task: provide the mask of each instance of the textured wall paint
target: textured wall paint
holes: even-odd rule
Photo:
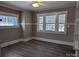
[[[32,33],[33,36],[45,38],[52,39],[65,41],[72,42],[74,41],[74,25],[69,25],[69,27],[67,27],[67,31],[66,34],[61,34],[49,33],[37,32],[36,29],[36,25],[33,25],[33,35]],[[38,12],[34,12],[33,14],[33,18],[32,22],[34,23],[38,22],[36,20],[36,14],[40,13],[44,13],[55,12],[64,11],[68,11],[67,22],[68,23],[74,23],[75,21],[75,7],[69,7],[67,8],[61,8],[53,10],[50,10]]]

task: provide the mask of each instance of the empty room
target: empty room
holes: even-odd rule
[[[31,1],[27,0],[29,1],[0,1],[0,56],[3,57],[78,57],[79,55],[79,1],[42,1],[44,0],[38,1]]]

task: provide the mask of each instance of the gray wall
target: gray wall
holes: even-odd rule
[[[13,28],[11,29],[0,29],[0,43],[2,43],[10,41],[17,39],[21,37],[21,32],[20,28]]]
[[[22,14],[22,23],[23,23],[22,27],[23,33],[23,37],[26,38],[32,37],[32,23],[31,25],[32,21],[32,13],[30,12],[24,11]]]
[[[62,8],[51,10],[44,11],[38,12],[33,12],[33,17],[31,18],[33,18],[32,22],[34,23],[38,22],[36,20],[36,14],[41,13],[55,12],[60,11],[68,11],[67,22],[68,24],[67,25],[67,30],[66,34],[59,34],[51,33],[37,32],[36,29],[36,25],[33,25],[33,29],[32,33],[34,34],[31,34],[35,37],[47,38],[50,39],[59,40],[63,41],[72,42],[74,41],[74,25],[68,25],[69,23],[74,23],[75,21],[75,6],[72,7]]]
[[[28,28],[25,24],[25,34],[23,33],[23,29],[21,25],[20,26],[19,28],[12,28],[0,29],[0,43],[2,43],[14,40],[22,38],[26,37],[25,38],[32,36],[31,35],[31,31],[28,29],[31,29],[29,25]],[[21,23],[23,18],[22,15],[22,13],[23,11],[16,10],[8,8],[1,6],[0,7],[0,11],[11,13],[18,14],[19,16],[19,23]],[[26,20],[30,20],[31,20],[31,16],[30,18],[28,17],[32,15],[31,14],[31,13],[27,11],[26,15],[25,16],[27,19],[24,20],[27,22]],[[29,22],[30,22],[31,21],[29,21]],[[24,25],[23,24],[23,26],[24,26]]]
[[[20,26],[19,28],[10,28],[4,29],[0,29],[0,43],[2,43],[6,42],[20,38],[21,38],[22,31]],[[11,13],[18,14],[19,16],[19,23],[21,20],[20,15],[21,17],[21,12],[17,10],[10,9],[5,7],[0,6],[0,11]]]
[[[79,2],[77,2],[76,7],[76,20],[75,24],[76,23],[75,27],[74,40],[74,44],[75,42],[74,48],[77,49],[79,48]],[[78,44],[77,45],[77,43],[78,43]]]
[[[67,22],[70,23],[74,23],[75,19],[75,7],[63,8],[61,8],[53,10],[43,11],[39,12],[35,12],[31,13],[33,12],[23,11],[23,14],[21,11],[15,10],[9,8],[3,7],[0,6],[0,11],[9,12],[10,13],[14,13],[19,15],[19,22],[25,23],[25,25],[23,25],[18,28],[3,29],[0,29],[0,43],[6,42],[21,38],[26,38],[34,36],[32,37],[36,36],[35,37],[47,38],[56,40],[60,40],[64,41],[73,42],[74,36],[74,25],[69,25],[69,27],[67,29],[67,34],[60,34],[50,33],[36,32],[36,25],[32,24],[34,25],[31,25],[31,22],[36,23],[36,14],[39,13],[55,12],[58,11],[63,11],[67,10],[68,12]]]

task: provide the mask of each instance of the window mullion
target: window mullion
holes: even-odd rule
[[[44,15],[43,17],[43,29],[45,32],[46,28],[46,19]]]
[[[56,15],[56,21],[55,26],[56,24],[55,28],[55,31],[58,32],[58,26],[59,28],[58,19],[58,15]]]
[[[42,27],[42,31],[49,31],[52,32],[50,31],[59,32],[63,32],[67,30],[63,27],[65,27],[65,23],[64,25],[60,23],[64,23],[64,14],[66,13],[62,12],[63,13],[59,12],[61,13],[50,14],[46,14],[42,15],[41,13],[41,16],[43,16],[43,24],[42,22],[43,26],[42,24],[41,27],[39,29]],[[54,16],[53,17],[53,15],[54,15]],[[65,16],[65,18],[66,18],[66,17]],[[65,20],[65,22],[66,22],[66,21]],[[47,22],[47,23],[46,24],[46,22]],[[64,29],[64,30],[63,31],[63,29]]]

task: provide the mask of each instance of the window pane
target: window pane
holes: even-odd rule
[[[18,17],[8,17],[7,23],[8,21],[8,23],[13,25],[14,26],[18,25],[17,24],[17,20],[16,22],[17,18]]]
[[[55,23],[56,15],[52,15],[54,16],[46,16],[46,23]]]
[[[46,24],[46,30],[53,31],[55,31],[55,24]]]
[[[2,22],[2,16],[0,14],[0,22]]]
[[[38,26],[38,30],[43,30],[43,24],[39,24]]]
[[[59,15],[59,23],[65,23],[65,14],[61,14],[63,15]]]
[[[43,23],[43,16],[39,16],[38,19],[38,23]]]
[[[59,30],[60,32],[64,32],[64,24],[59,24]]]
[[[16,26],[17,24],[17,17],[12,16],[8,16],[0,15],[0,26]]]

